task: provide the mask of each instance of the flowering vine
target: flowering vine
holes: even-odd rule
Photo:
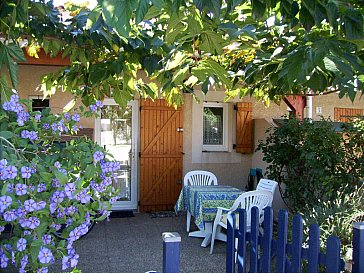
[[[76,268],[79,257],[74,248],[74,242],[87,233],[94,222],[103,220],[108,217],[112,202],[116,201],[117,193],[113,187],[114,175],[120,168],[119,162],[114,162],[102,148],[92,141],[84,137],[75,138],[69,141],[61,141],[64,134],[75,135],[80,128],[79,123],[82,116],[78,113],[64,113],[60,115],[51,114],[49,108],[39,112],[27,111],[26,101],[21,101],[17,95],[13,95],[10,100],[0,106],[0,241],[0,268],[6,268],[11,264],[19,268],[19,272],[48,272],[48,267],[58,259],[62,261],[62,270]],[[85,114],[89,116],[101,108],[103,103],[96,101]],[[10,234],[4,230],[10,230]]]

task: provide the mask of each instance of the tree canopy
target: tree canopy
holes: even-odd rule
[[[156,98],[162,94],[170,103],[181,103],[185,92],[193,94],[197,88],[206,93],[213,86],[222,86],[226,91],[227,98],[249,94],[259,99],[270,100],[279,100],[282,96],[294,94],[339,92],[340,97],[348,96],[352,100],[363,91],[364,79],[364,35],[363,26],[364,0],[250,0],[98,0],[97,6],[91,10],[85,5],[73,5],[69,3],[62,7],[54,7],[52,1],[38,0],[3,0],[0,5],[0,66],[1,70],[0,87],[3,98],[11,88],[17,89],[18,80],[17,63],[26,61],[21,48],[26,40],[26,49],[29,55],[36,56],[40,47],[53,57],[60,53],[70,58],[71,65],[51,74],[45,75],[42,81],[44,90],[51,93],[59,86],[77,96],[81,96],[86,106],[96,99],[112,96],[119,104],[126,104],[137,92],[143,97]],[[6,72],[10,75],[11,83],[7,81]],[[145,73],[145,77],[139,77],[138,73]]]

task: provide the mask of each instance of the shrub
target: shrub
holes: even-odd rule
[[[11,227],[12,233],[10,238],[2,239],[0,243],[0,268],[6,268],[10,262],[18,267],[21,272],[48,272],[48,266],[58,259],[62,259],[62,269],[73,268],[77,265],[79,256],[73,248],[73,243],[87,232],[91,222],[95,220],[101,221],[107,217],[111,206],[110,201],[115,201],[116,193],[112,186],[113,178],[113,172],[119,169],[118,163],[109,160],[104,150],[92,141],[85,138],[80,138],[65,142],[61,142],[61,135],[66,134],[76,134],[79,129],[77,124],[80,120],[80,114],[76,113],[71,114],[53,115],[48,109],[41,112],[28,112],[17,96],[13,95],[10,101],[3,104],[0,111],[0,236],[6,225]],[[103,106],[98,102],[84,113],[89,116],[94,111]]]
[[[311,208],[305,210],[304,219],[306,227],[314,223],[320,225],[321,248],[325,248],[326,241],[330,235],[334,235],[340,238],[341,244],[341,253],[347,261],[352,259],[352,222],[360,222],[364,221],[364,188],[362,185],[361,187],[355,188],[353,192],[347,193],[339,192],[336,199],[329,201],[321,202],[315,205]],[[308,237],[308,227],[306,230],[306,234]]]

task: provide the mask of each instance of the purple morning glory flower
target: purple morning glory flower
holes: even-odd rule
[[[38,193],[42,192],[46,190],[46,184],[44,183],[40,183],[38,186],[37,191]]]
[[[1,161],[0,159],[0,169],[5,168],[6,167],[8,162],[7,161],[6,159],[2,159]]]
[[[104,154],[100,151],[96,151],[93,155],[93,157],[95,161],[95,162],[99,162],[100,160],[104,159]]]
[[[12,110],[16,113],[18,113],[18,114],[24,111],[24,109],[21,104],[17,103],[16,102],[14,106],[12,106]]]
[[[83,191],[81,191],[75,196],[76,200],[80,201],[82,204],[86,204],[86,203],[90,202],[91,197],[90,196],[84,189]]]
[[[45,130],[49,130],[51,128],[49,124],[50,123],[45,123],[44,122],[43,127]]]
[[[7,209],[12,203],[12,198],[9,196],[8,196],[5,195],[0,197],[0,213],[1,213]]]
[[[6,268],[8,266],[8,262],[9,260],[6,256],[4,252],[1,256],[0,254],[0,268]]]
[[[79,257],[79,254],[74,254],[76,255],[72,255],[63,257],[62,262],[62,270],[64,270],[68,268],[73,268],[77,266]]]
[[[72,224],[73,223],[73,219],[72,218],[68,218],[66,221],[66,226],[68,226]]]
[[[18,251],[22,252],[23,251],[26,249],[26,245],[27,243],[26,239],[22,238],[20,238],[17,243],[17,247]]]
[[[66,175],[67,175],[67,171],[63,168],[59,168],[58,171]]]
[[[76,188],[75,183],[67,183],[64,188],[64,191],[67,197],[70,199],[72,198],[72,194],[76,191]]]
[[[39,226],[40,222],[38,218],[34,216],[30,217],[27,221],[27,225],[30,229],[34,229]]]
[[[26,230],[23,232],[24,236],[29,235],[32,233],[28,230]]]
[[[26,219],[24,217],[20,217],[19,219],[19,223],[22,228],[26,228],[28,227],[28,223]],[[24,235],[28,235],[30,234],[30,233],[28,230],[29,234],[28,233],[26,234],[26,231],[24,231]]]
[[[43,267],[39,269],[35,272],[38,273],[48,273],[48,268],[47,267]]]
[[[53,213],[54,213],[57,207],[57,203],[51,202],[50,205],[50,212]]]
[[[53,179],[52,180],[52,185],[54,188],[58,188],[61,187],[61,183],[55,178]]]
[[[46,243],[46,245],[51,243],[52,239],[51,235],[47,234],[46,234],[42,236],[42,240],[45,245]]]
[[[61,165],[59,161],[56,161],[54,164],[54,165],[58,170],[61,166]]]
[[[38,140],[38,136],[37,132],[33,131],[30,131],[29,134],[29,140],[36,141],[34,140]]]
[[[80,121],[80,115],[78,114],[73,114],[71,118],[73,121],[78,122]]]
[[[20,138],[28,139],[29,137],[29,131],[27,130],[23,130],[20,135],[22,137]]]
[[[2,106],[5,111],[11,111],[11,103],[9,102],[4,102]]]
[[[5,226],[0,226],[0,234],[5,230]]]
[[[9,210],[5,212],[4,211],[3,218],[5,221],[9,222],[13,221],[17,219],[16,211],[14,210]]]
[[[17,175],[17,168],[14,166],[10,165],[6,167],[4,171],[5,175],[6,173],[7,179],[14,179]]]
[[[45,208],[46,206],[46,202],[44,201],[40,201],[37,203],[37,207],[36,210],[41,210]]]
[[[19,96],[15,94],[13,94],[12,96],[11,94],[10,101],[11,102],[18,102],[19,100]]]
[[[28,166],[23,166],[21,169],[21,174],[22,178],[28,179],[29,178],[30,178],[32,173],[31,168],[27,167]]]
[[[21,268],[24,269],[28,263],[28,255],[26,254],[22,257],[21,262]]]
[[[78,210],[75,206],[69,206],[71,207],[65,208],[65,212],[67,215],[71,215],[75,214]]]
[[[52,196],[51,199],[51,201],[57,203],[61,203],[63,200],[65,196],[64,192],[62,191],[55,191]]]
[[[73,125],[71,129],[71,131],[76,132],[79,130],[78,126],[77,125]]]
[[[68,121],[70,121],[71,117],[70,117],[69,113],[64,113],[64,118]]]
[[[27,185],[19,183],[15,185],[15,191],[16,195],[21,196],[26,194],[27,192]]]
[[[32,199],[28,199],[30,200],[26,200],[24,203],[24,206],[27,212],[32,212],[36,210],[37,210],[37,203]]]
[[[17,213],[16,213],[18,218],[21,218],[26,216],[27,212],[27,211],[24,207],[20,207],[17,209]]]
[[[102,108],[103,106],[103,105],[102,101],[98,100],[97,100],[95,104],[96,104],[97,107]]]
[[[40,121],[41,117],[41,114],[36,114],[34,117],[34,118],[36,121]]]
[[[39,262],[43,264],[47,264],[53,261],[54,259],[52,252],[47,248],[42,246],[41,245],[40,250],[38,256],[38,258]]]
[[[89,107],[91,111],[92,112],[96,112],[97,110],[97,106],[92,104],[92,105],[89,106]]]

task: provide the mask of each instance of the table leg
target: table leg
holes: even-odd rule
[[[197,231],[191,232],[189,233],[189,237],[195,237],[204,238],[204,239],[201,244],[202,247],[208,247],[211,241],[212,233],[212,222],[205,222],[205,228]]]

